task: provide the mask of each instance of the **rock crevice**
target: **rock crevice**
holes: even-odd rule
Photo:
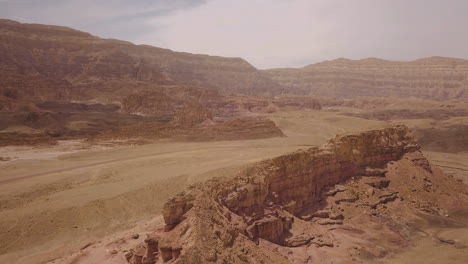
[[[302,263],[288,253],[282,253],[282,248],[293,248],[314,245],[318,248],[325,247],[334,247],[335,243],[326,230],[338,230],[338,227],[350,222],[352,217],[367,215],[367,220],[379,215],[394,203],[400,203],[408,197],[404,188],[393,183],[395,177],[401,177],[398,164],[414,166],[414,170],[423,174],[432,172],[428,170],[428,163],[419,151],[419,147],[408,129],[402,125],[386,129],[370,131],[355,135],[339,136],[331,140],[327,144],[260,162],[245,170],[235,177],[216,178],[202,184],[195,185],[167,202],[163,211],[166,227],[158,246],[161,257],[157,257],[144,263]],[[375,257],[383,257],[385,253],[375,252]],[[359,208],[363,213],[353,214]],[[427,204],[435,208],[441,205]],[[401,235],[391,234],[401,239]],[[355,230],[348,226],[346,230]],[[356,229],[356,233],[364,231]],[[376,246],[375,251],[381,250]]]

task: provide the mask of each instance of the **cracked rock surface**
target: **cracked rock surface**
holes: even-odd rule
[[[417,223],[425,219],[436,221],[454,222],[458,219],[446,217],[467,208],[468,188],[437,169],[430,166],[406,127],[398,126],[391,128],[365,132],[355,135],[336,137],[327,144],[260,162],[245,170],[235,177],[216,178],[192,187],[167,202],[163,212],[166,228],[151,234],[143,246],[146,250],[142,251],[140,246],[130,251],[127,255],[130,263],[330,263],[365,263],[370,260],[384,257],[409,245],[411,234],[417,231]]]

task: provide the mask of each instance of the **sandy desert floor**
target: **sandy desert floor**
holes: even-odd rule
[[[336,135],[392,125],[381,121],[375,121],[339,115],[335,112],[315,111],[273,113],[269,115],[288,137],[258,140],[191,143],[160,142],[148,145],[128,146],[86,146],[80,142],[63,142],[57,146],[38,149],[19,147],[0,148],[0,157],[8,157],[12,160],[0,162],[0,263],[41,263],[66,255],[90,244],[106,241],[116,233],[134,229],[144,230],[146,224],[160,221],[160,211],[165,201],[191,184],[217,176],[232,175],[253,162],[322,143]],[[459,261],[468,259],[468,251],[439,244],[429,238],[422,236],[413,246],[400,254],[391,256],[381,263],[441,263],[448,255],[452,256],[450,263],[467,263]],[[468,153],[450,153],[428,152],[427,156],[434,164],[468,183]],[[468,229],[439,228],[433,232],[443,232],[444,237],[460,241],[468,245]],[[409,261],[417,255],[421,262]],[[437,254],[441,249],[444,253]]]

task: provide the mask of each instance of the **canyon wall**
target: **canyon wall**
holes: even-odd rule
[[[8,20],[0,20],[0,87],[4,95],[12,94],[11,90],[14,90],[15,97],[48,100],[60,100],[104,98],[116,99],[121,96],[145,88],[153,89],[159,86],[170,85],[195,86],[214,89],[227,94],[268,94],[279,91],[280,86],[266,77],[243,59],[191,54],[143,45],[135,45],[128,42],[109,39],[102,39],[83,32],[63,27],[20,23]]]
[[[288,93],[324,96],[342,98],[351,98],[359,96],[369,96],[378,97],[382,96],[407,97],[413,97],[439,100],[468,98],[468,60],[435,57],[407,62],[388,61],[377,59],[370,59],[356,60],[340,59],[313,64],[299,69],[274,69],[262,71],[271,79],[288,88]]]
[[[0,113],[3,119],[0,123],[0,130],[10,129],[10,132],[0,134],[0,145],[7,145],[14,142],[21,144],[29,142],[23,140],[32,128],[36,134],[34,142],[53,142],[57,139],[66,139],[95,136],[99,133],[124,126],[123,130],[127,130],[127,125],[153,129],[164,127],[167,122],[173,119],[175,114],[191,106],[198,106],[209,109],[215,116],[225,115],[232,116],[237,114],[237,105],[233,104],[232,109],[227,106],[226,95],[270,95],[279,93],[281,87],[265,76],[243,59],[191,54],[111,39],[102,39],[87,33],[64,27],[33,24],[23,24],[9,20],[0,19]],[[283,135],[275,125],[262,120],[258,124],[254,120],[240,121],[240,126],[233,126],[244,129],[243,137],[263,138],[272,134]],[[228,131],[232,123],[216,125],[228,139],[236,139],[235,134]],[[201,137],[206,140],[217,138],[213,132]],[[205,135],[208,127],[196,127]],[[172,133],[167,131],[158,131],[157,135]],[[29,123],[29,117],[41,122]],[[56,139],[50,141],[50,135],[54,135]],[[139,123],[148,120],[148,125]],[[271,132],[262,136],[265,131]]]
[[[428,212],[437,213],[443,205],[437,203],[435,197],[429,197],[426,204],[416,199],[419,194],[408,189],[421,188],[427,185],[416,186],[412,183],[421,181],[431,187],[440,189],[430,192],[441,197],[455,188],[446,176],[435,176],[430,165],[420,152],[418,146],[406,127],[399,126],[391,128],[366,132],[356,135],[336,137],[323,146],[300,151],[258,163],[233,178],[218,178],[192,187],[167,202],[162,212],[166,224],[165,231],[148,235],[146,244],[126,254],[129,263],[296,263],[292,252],[283,254],[282,248],[296,248],[314,243],[317,247],[331,247],[340,240],[328,241],[324,237],[346,221],[366,215],[368,222],[371,216],[379,214],[378,209],[387,210],[389,202],[410,200]],[[395,239],[395,230],[378,227],[389,232],[379,239]],[[399,204],[395,209],[405,213],[406,207]],[[359,219],[357,228],[367,228]],[[403,246],[405,241],[401,239],[395,247]],[[309,235],[310,230],[314,230],[321,235]],[[327,231],[321,226],[334,226]],[[311,225],[306,228],[296,228],[300,225]],[[364,213],[355,211],[362,206]],[[386,189],[395,186],[400,190]],[[413,175],[407,174],[411,167]],[[459,194],[468,194],[466,189]],[[438,184],[434,177],[440,177]],[[404,186],[399,185],[402,181],[406,182]],[[348,243],[345,238],[342,246]],[[351,204],[359,200],[360,204]],[[350,181],[349,186],[343,185]],[[346,263],[361,263],[351,261]]]
[[[468,97],[468,64],[467,60],[436,57],[407,62],[395,62],[376,59],[353,60],[341,59],[323,62],[296,69],[274,69],[260,71],[241,58],[231,58],[185,53],[144,45],[135,45],[129,42],[110,39],[104,39],[82,32],[64,27],[29,24],[23,24],[9,20],[0,20],[0,96],[8,98],[42,100],[97,100],[101,102],[118,101],[124,97],[136,93],[158,91],[164,87],[175,87],[182,86],[188,89],[205,90],[210,94],[217,92],[226,95],[306,95],[348,98],[359,96],[379,96],[414,97],[430,99],[459,99]]]

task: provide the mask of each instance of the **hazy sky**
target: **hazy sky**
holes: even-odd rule
[[[431,56],[448,56],[468,59],[468,0],[152,0],[0,0],[0,17],[27,23],[35,23],[64,25],[88,32],[101,37],[127,40],[139,44],[147,44],[179,51],[244,58],[258,68],[297,67],[320,61],[344,57],[354,59],[373,57],[395,60],[408,60]]]

